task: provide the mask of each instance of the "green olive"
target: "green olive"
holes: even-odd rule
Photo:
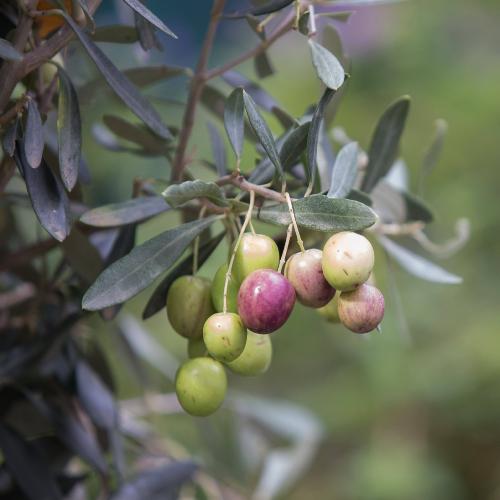
[[[329,303],[322,307],[317,309],[320,315],[324,317],[328,322],[333,323],[338,323],[340,322],[338,310],[338,298],[340,294],[336,294],[333,298]]]
[[[229,362],[237,358],[243,351],[246,343],[247,335],[247,331],[240,317],[234,313],[216,313],[209,317],[205,323],[203,329],[203,339],[209,353],[216,359],[220,361]]]
[[[173,329],[180,335],[187,338],[200,338],[203,333],[203,326],[207,318],[214,312],[211,300],[210,293],[211,284],[209,280],[204,278],[193,276],[183,276],[174,281],[168,292],[166,306],[168,318]]]
[[[246,376],[253,376],[265,373],[269,368],[272,358],[272,345],[270,335],[257,334],[248,330],[246,344],[244,349],[240,356],[226,365],[235,373]]]
[[[218,361],[208,357],[200,357],[186,361],[181,365],[177,372],[175,382],[175,387],[178,400],[183,409],[188,413],[194,416],[207,416],[215,412],[221,405],[225,397],[227,389],[227,378],[223,365]]]
[[[237,282],[241,283],[244,279],[254,271],[260,269],[268,269],[277,270],[280,258],[278,248],[273,239],[265,235],[246,233],[243,236],[235,255],[233,271]]]
[[[227,262],[219,267],[215,275],[212,283],[211,292],[212,302],[214,307],[217,312],[223,312],[223,301],[224,287],[227,270]],[[237,303],[237,299],[239,287],[232,274],[228,284],[227,295],[227,311],[237,313],[238,308]]]

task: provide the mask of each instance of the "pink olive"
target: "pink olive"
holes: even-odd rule
[[[290,281],[296,292],[298,301],[306,306],[314,308],[319,308],[325,305],[332,299],[335,294],[335,290],[326,280],[323,273],[322,264],[322,251],[318,249],[309,249],[304,252],[300,252],[293,255],[288,259],[285,268],[285,276]]]
[[[383,294],[376,287],[366,284],[364,284],[355,290],[350,292],[342,292],[339,298],[338,305],[338,312],[341,322],[350,330],[357,333],[366,333],[375,329],[383,319],[385,306]]]
[[[238,309],[240,317],[247,328],[257,333],[270,333],[278,329],[286,322],[294,307],[296,295],[293,287],[289,281],[280,273],[271,269],[261,269],[253,272],[244,280],[240,287],[238,295]]]

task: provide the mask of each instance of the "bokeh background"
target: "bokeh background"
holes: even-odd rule
[[[500,499],[500,288],[498,284],[500,247],[499,227],[500,149],[500,3],[496,0],[417,0],[361,9],[345,24],[336,24],[351,62],[349,85],[334,123],[367,148],[376,119],[390,102],[404,93],[412,96],[412,108],[401,148],[415,188],[423,155],[432,138],[435,119],[444,118],[450,126],[441,160],[426,182],[425,196],[438,215],[428,232],[437,243],[453,236],[456,218],[468,217],[471,224],[471,238],[463,250],[440,265],[464,277],[462,286],[446,286],[420,281],[394,266],[389,270],[382,252],[378,249],[376,278],[386,295],[387,311],[382,333],[362,338],[323,321],[315,312],[298,306],[289,324],[273,336],[274,360],[268,374],[252,380],[230,377],[238,412],[229,408],[204,421],[174,412],[151,417],[154,425],[179,455],[188,454],[202,459],[209,473],[247,498],[258,488],[269,493],[280,480],[280,466],[293,466],[279,495],[288,499],[425,500]],[[135,176],[168,178],[169,166],[163,161],[108,153],[92,139],[91,127],[105,113],[125,114],[124,110],[103,91],[85,110],[86,134],[84,148],[95,183],[87,189],[86,200],[93,206],[127,199]],[[121,68],[142,64],[194,65],[210,7],[210,1],[154,2],[148,3],[180,36],[179,42],[165,39],[165,51],[148,54],[111,45],[104,47]],[[307,46],[299,34],[290,34],[269,52],[277,72],[260,84],[296,117],[319,98],[320,88],[309,59]],[[121,398],[139,397],[145,388],[113,343],[114,328],[96,318],[89,326],[113,363],[117,385]],[[226,60],[258,41],[242,20],[224,24],[217,41],[212,66]],[[185,100],[186,81],[179,79],[147,89],[169,124],[179,123],[182,108],[171,100]],[[133,327],[146,329],[175,360],[185,358],[185,343],[171,331],[164,313]],[[193,140],[199,157],[211,157],[206,128],[208,113],[199,112]],[[174,385],[155,367],[147,368],[151,392],[171,393]],[[139,241],[176,222],[172,216],[161,216],[140,227]],[[97,19],[99,25],[118,21],[114,2],[106,2]],[[148,295],[149,290],[134,299],[121,314],[139,317]],[[223,248],[201,269],[203,274],[211,277],[227,251]],[[90,62],[77,68],[82,81],[95,72]],[[239,68],[248,78],[255,78],[252,63]],[[204,178],[210,173],[199,166],[198,174]],[[163,370],[171,374],[174,361]]]

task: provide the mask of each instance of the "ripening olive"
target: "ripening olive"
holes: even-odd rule
[[[279,264],[280,257],[278,248],[273,239],[265,235],[246,233],[243,236],[235,255],[233,270],[236,281],[240,283],[249,275],[254,271],[258,269],[277,269]]]
[[[257,333],[270,333],[281,327],[289,317],[294,307],[296,295],[293,287],[289,281],[280,273],[271,269],[261,269],[253,272],[241,284],[238,296],[238,308],[240,317],[247,328]]]
[[[375,329],[383,319],[385,306],[383,294],[375,287],[367,284],[364,284],[355,290],[350,292],[342,292],[339,298],[338,305],[338,311],[341,322],[350,330],[357,333],[366,333]]]
[[[211,356],[220,361],[229,362],[237,358],[243,351],[246,343],[247,335],[247,331],[240,317],[234,313],[215,313],[206,320],[203,329],[203,339],[208,351]]]
[[[254,376],[265,373],[269,368],[272,358],[272,345],[270,335],[263,335],[248,331],[246,344],[242,354],[233,361],[226,364],[235,373],[246,376]]]
[[[291,256],[288,260],[285,267],[285,275],[296,291],[298,301],[306,306],[314,308],[319,308],[326,305],[332,299],[335,294],[335,290],[325,279],[322,268],[322,251],[318,249],[310,249],[303,252],[299,252]]]
[[[217,410],[223,402],[227,389],[227,378],[223,365],[218,361],[208,357],[200,357],[184,362],[177,371],[175,382],[175,387],[178,400],[181,405],[186,412],[194,416],[208,416]]]
[[[364,236],[351,232],[342,232],[332,235],[324,246],[323,251],[322,265],[324,276],[331,286],[340,291],[348,291],[353,290],[366,282],[369,277],[374,265],[374,253],[372,245]]]
[[[166,306],[168,318],[174,330],[183,337],[190,338],[201,338],[203,331],[203,326],[207,318],[214,312],[211,300],[210,292],[211,284],[208,279],[194,276],[183,276],[174,281],[168,292]]]

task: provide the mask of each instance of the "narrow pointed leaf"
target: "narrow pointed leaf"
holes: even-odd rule
[[[165,201],[161,196],[153,196],[149,197],[142,197],[136,198],[120,203],[105,205],[91,210],[85,213],[81,216],[80,221],[88,225],[98,227],[116,227],[134,223],[141,222],[170,209],[169,205]]]
[[[308,133],[310,128],[311,122],[306,122],[295,129],[287,136],[279,152],[280,160],[284,170],[286,170],[298,163],[302,154],[306,149]]]
[[[260,114],[256,106],[254,101],[247,92],[243,91],[243,98],[247,115],[253,130],[274,166],[276,170],[276,176],[279,182],[283,182],[284,178],[284,173],[274,139],[268,125]]]
[[[462,278],[451,273],[421,256],[396,243],[392,240],[384,236],[379,236],[378,240],[388,253],[402,267],[411,274],[421,279],[433,282],[447,284],[459,284],[463,282]]]
[[[321,133],[321,127],[325,111],[328,104],[335,93],[333,89],[326,88],[319,102],[315,109],[312,119],[307,139],[307,143],[306,154],[307,158],[306,167],[306,178],[308,183],[314,183],[317,167],[317,162],[318,144]]]
[[[359,231],[373,225],[376,220],[376,215],[370,208],[359,202],[347,199],[335,199],[322,195],[314,195],[309,197],[296,200],[293,204],[297,224],[302,227],[319,231],[329,232],[350,231]],[[263,221],[282,226],[287,226],[292,222],[286,203],[265,207],[258,212],[258,218]]]
[[[274,74],[274,70],[268,55],[266,51],[259,53],[254,59],[254,64],[256,73],[259,78],[263,79]]]
[[[134,248],[128,255],[117,261],[104,271],[86,293],[83,298],[82,307],[88,310],[96,310],[126,301],[148,286],[163,272],[169,269],[195,237],[212,224],[218,218],[214,216],[184,224],[163,233]]]
[[[177,40],[177,36],[165,25],[161,19],[160,19],[142,4],[140,0],[122,0],[136,12],[150,23],[161,31]]]
[[[313,64],[319,78],[325,85],[327,87],[333,90],[337,90],[343,84],[345,77],[344,69],[336,57],[327,49],[310,38],[308,41],[311,51]]]
[[[344,198],[350,193],[354,185],[358,171],[358,158],[359,150],[357,142],[351,142],[343,147],[339,152],[336,158],[333,168],[330,188],[328,192],[327,196],[331,198]]]
[[[22,60],[23,56],[10,42],[0,37],[0,58],[3,59],[13,61],[18,61]]]
[[[76,23],[67,13],[64,17],[96,65],[99,70],[103,75],[109,85],[130,109],[154,132],[162,138],[171,138],[171,134],[157,112],[148,101],[122,72],[118,70],[105,54],[98,47],[91,39]]]
[[[243,149],[244,133],[244,112],[243,89],[237,87],[229,96],[226,101],[224,109],[224,125],[232,147],[237,159],[241,158]]]
[[[75,185],[78,177],[81,157],[81,149],[82,139],[80,109],[76,92],[70,79],[66,72],[58,66],[59,88],[58,113],[57,125],[58,135],[59,165],[62,180],[67,190],[71,191]]]
[[[373,189],[380,179],[386,175],[394,163],[398,155],[400,139],[404,128],[410,105],[410,100],[408,96],[404,96],[389,106],[389,108],[384,112],[377,125],[373,135],[368,154],[369,158],[365,176],[361,186],[362,191],[369,192]]]
[[[245,11],[241,11],[230,13],[225,15],[225,17],[235,19],[243,18],[249,15],[254,16],[259,16],[269,14],[280,10],[286,7],[291,4],[295,0],[270,0],[263,5],[249,9]]]
[[[435,167],[439,159],[439,157],[443,148],[446,135],[448,128],[448,123],[444,120],[440,119],[436,120],[435,127],[435,134],[432,142],[426,152],[423,159],[422,166],[422,173],[426,175]]]
[[[173,282],[178,278],[185,275],[191,274],[193,269],[193,253],[183,260],[169,272],[156,288],[148,301],[142,315],[144,320],[149,318],[161,310],[165,307],[168,291]],[[226,234],[222,233],[200,246],[198,257],[198,269],[202,266],[215,250]]]
[[[22,146],[16,146],[15,160],[19,169],[24,178],[32,205],[36,215],[41,225],[58,241],[63,241],[69,233],[70,229],[69,203],[63,186],[59,179],[55,176],[49,166],[43,160],[38,169],[31,168],[28,164]]]
[[[227,168],[227,162],[226,151],[224,141],[218,129],[213,123],[209,122],[207,124],[213,154],[213,158],[219,177],[226,175],[228,171]]]
[[[136,28],[139,35],[139,41],[141,46],[144,51],[148,51],[156,47],[158,50],[162,50],[162,47],[156,35],[156,30],[154,25],[150,24],[147,20],[138,14],[134,12],[135,24]]]
[[[41,118],[36,101],[30,99],[28,103],[25,134],[23,144],[25,157],[28,164],[31,168],[38,168],[41,162],[44,148],[43,128]]]
[[[228,203],[222,190],[218,185],[213,182],[206,182],[199,180],[193,181],[186,181],[182,183],[169,186],[162,194],[169,205],[175,208],[187,202],[197,198],[206,198],[220,206],[227,206]]]
[[[0,448],[8,470],[24,494],[31,500],[57,500],[62,498],[62,495],[50,469],[47,458],[42,455],[37,447],[29,441],[24,439],[20,434],[3,423],[0,423]]]

